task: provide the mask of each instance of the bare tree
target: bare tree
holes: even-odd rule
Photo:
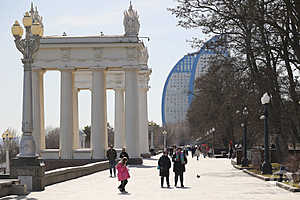
[[[48,149],[59,149],[59,139],[60,129],[58,128],[54,128],[52,129],[48,129],[46,132],[46,139],[45,137],[46,147]]]

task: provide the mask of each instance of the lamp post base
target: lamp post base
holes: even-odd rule
[[[26,158],[22,157],[20,158],[16,158],[12,159],[11,176],[12,177],[18,178],[21,182],[21,184],[25,184],[27,187],[28,191],[43,191],[45,187],[45,165],[43,159],[39,158],[34,158],[30,157]]]
[[[20,152],[17,156],[17,157],[22,158],[36,158],[39,156],[36,153],[36,147],[34,139],[32,135],[25,135],[23,134],[21,138],[20,145]]]
[[[249,162],[247,158],[243,158],[242,163],[242,167],[248,167]]]
[[[261,168],[262,172],[262,174],[272,174],[272,167],[270,163],[268,162],[266,162],[264,161]]]

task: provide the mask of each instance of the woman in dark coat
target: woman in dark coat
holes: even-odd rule
[[[180,177],[181,187],[184,187],[183,182],[183,174],[185,171],[185,164],[187,164],[187,159],[185,153],[180,150],[183,150],[179,147],[178,149],[177,147],[176,153],[173,155],[172,160],[174,163],[173,167],[173,171],[175,174],[175,187],[177,187],[178,177],[178,176]]]
[[[169,180],[169,170],[171,167],[171,162],[168,156],[168,151],[164,151],[163,155],[160,158],[158,162],[158,164],[160,171],[159,175],[161,176],[161,186],[163,189],[164,177],[166,177],[167,187],[170,187]]]

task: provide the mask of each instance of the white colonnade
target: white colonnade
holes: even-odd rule
[[[103,159],[108,145],[107,126],[107,115],[106,90],[111,89],[115,90],[115,137],[114,142],[116,148],[126,147],[131,158],[139,158],[140,154],[148,152],[148,133],[147,100],[148,82],[151,70],[148,66],[148,51],[142,39],[138,36],[140,27],[138,12],[134,10],[131,3],[128,8],[124,13],[123,19],[124,33],[120,35],[66,36],[43,36],[40,40],[39,51],[33,56],[32,71],[32,88],[33,108],[30,106],[23,106],[24,109],[23,114],[30,115],[33,110],[33,135],[36,143],[37,152],[45,159]],[[43,75],[48,70],[57,70],[61,72],[60,111],[60,148],[52,150],[46,149],[45,142],[44,105],[44,94]],[[92,95],[91,124],[91,149],[79,149],[78,103],[78,91],[86,89],[90,90]],[[27,90],[31,85],[23,85]],[[39,17],[36,12],[35,17]],[[32,127],[27,127],[30,131]]]
[[[34,129],[33,133],[36,143],[37,152],[45,158],[78,159],[103,159],[108,146],[107,123],[107,114],[106,89],[113,89],[115,92],[115,115],[114,138],[114,146],[119,149],[126,146],[128,154],[133,158],[140,157],[141,153],[148,153],[148,123],[147,102],[148,80],[143,78],[145,73],[137,69],[127,69],[121,72],[123,83],[118,85],[112,85],[107,88],[107,73],[110,71],[103,68],[97,68],[89,70],[91,78],[90,83],[90,88],[80,88],[78,84],[76,86],[75,76],[80,76],[81,73],[72,68],[70,69],[61,69],[61,85],[60,116],[60,150],[49,150],[45,148],[44,105],[44,82],[43,84],[45,70],[34,70],[33,75],[33,97]],[[80,155],[73,155],[78,152],[79,146],[78,104],[78,93],[81,89],[90,89],[92,97],[91,114],[91,149],[87,149],[85,152],[79,151]],[[113,80],[120,78],[111,76]],[[149,74],[151,72],[145,71]]]

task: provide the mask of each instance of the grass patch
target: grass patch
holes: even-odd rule
[[[247,171],[249,171],[258,175],[261,175],[268,178],[280,178],[279,175],[274,175],[270,174],[272,175],[266,174],[261,174],[263,173],[259,170],[255,169],[250,169]]]
[[[281,170],[280,169],[281,164],[277,163],[271,163],[272,167],[273,170],[277,171]]]
[[[296,188],[300,189],[300,185],[298,184],[285,181],[283,182],[281,183],[283,183],[291,186]]]

